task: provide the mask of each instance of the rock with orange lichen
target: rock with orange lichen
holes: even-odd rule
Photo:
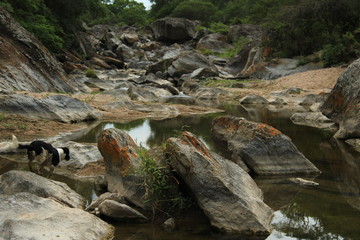
[[[145,209],[145,201],[143,197],[145,193],[142,187],[143,179],[133,174],[140,165],[140,158],[136,151],[138,147],[132,138],[125,132],[119,129],[112,128],[102,131],[98,138],[98,148],[104,159],[105,167],[105,178],[110,192],[119,193],[135,205]]]
[[[271,126],[265,124],[248,121],[244,119],[233,117],[224,117],[215,118],[213,121],[212,133],[219,142],[226,145],[227,149],[231,152],[231,157],[234,162],[239,162],[243,161],[252,173],[259,175],[287,175],[310,174],[319,174],[320,172],[296,147],[292,142],[290,138]]]
[[[332,90],[329,96],[322,106],[321,109],[322,113],[336,123],[339,124],[339,129],[334,137],[343,139],[356,138],[360,138],[360,58],[351,64],[342,74],[338,79],[336,84]]]
[[[226,234],[237,235],[241,235],[239,237],[265,237],[269,235],[270,231],[270,223],[272,216],[272,211],[262,200],[262,192],[251,177],[241,168],[232,162],[208,150],[206,146],[194,135],[188,132],[184,132],[179,138],[170,138],[167,142],[167,155],[172,166],[178,174],[190,188],[198,203],[210,221],[212,226]]]

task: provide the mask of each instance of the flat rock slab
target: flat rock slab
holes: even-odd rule
[[[40,99],[25,95],[15,94],[11,95],[0,95],[0,112],[11,114],[16,114],[30,118],[39,119],[50,120],[69,123],[94,120],[99,119],[103,116],[98,111],[80,100],[61,95],[55,95]]]
[[[86,201],[83,197],[74,191],[64,183],[48,179],[31,172],[21,171],[16,170],[12,170],[5,173],[0,176],[0,194],[6,194],[11,195],[22,192],[26,192],[31,193],[40,197],[47,198],[51,198],[57,201],[70,207],[77,208],[81,208],[81,209],[85,207]]]
[[[114,230],[112,226],[103,221],[97,217],[83,210],[75,208],[70,208],[51,199],[39,197],[30,193],[18,193],[13,195],[0,194],[0,233],[1,239],[10,240],[14,239],[19,240],[44,240],[55,239],[70,240],[74,239],[101,240],[112,239]]]
[[[270,223],[272,216],[272,211],[262,200],[262,192],[250,176],[240,167],[231,161],[227,160],[216,154],[209,151],[203,143],[194,135],[188,132],[184,132],[179,138],[170,138],[167,143],[167,149],[168,157],[172,166],[175,170],[184,180],[194,195],[199,205],[214,227],[226,234],[248,236],[267,236],[270,232]]]
[[[284,135],[278,130],[268,125],[245,120],[240,118],[223,116],[215,118],[212,124],[212,133],[217,140],[225,144],[232,155],[233,162],[243,161],[252,172],[259,175],[280,175],[319,174],[320,172],[296,147],[288,136]]]

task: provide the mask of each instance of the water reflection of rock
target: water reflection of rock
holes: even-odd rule
[[[260,189],[263,191],[264,198],[264,202],[271,207],[274,211],[279,210],[283,208],[292,203],[297,194],[301,192],[305,188],[291,181],[290,178],[283,177],[279,178],[268,178],[256,177],[255,180]]]
[[[334,140],[330,142],[333,149],[338,149],[337,157],[332,159],[331,163],[331,167],[335,176],[337,177],[337,186],[341,194],[346,200],[349,205],[358,210],[360,210],[360,177],[359,179],[360,171],[360,153],[356,151],[350,147],[345,142],[338,140]]]

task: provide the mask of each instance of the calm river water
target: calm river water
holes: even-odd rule
[[[76,141],[81,142],[96,142],[99,134],[103,129],[115,127],[127,131],[137,143],[149,148],[162,143],[170,137],[176,135],[179,131],[186,130],[196,134],[212,151],[221,152],[213,142],[210,134],[211,122],[214,117],[224,114],[230,114],[235,116],[244,117],[249,120],[266,123],[280,130],[291,138],[300,151],[323,172],[315,180],[320,186],[311,186],[301,187],[291,183],[287,178],[255,179],[264,194],[265,201],[275,212],[272,224],[273,232],[266,240],[284,240],[307,239],[337,240],[344,239],[355,240],[360,239],[360,154],[343,142],[332,139],[332,132],[293,124],[290,119],[292,113],[285,109],[255,108],[229,105],[221,106],[227,113],[185,117],[161,120],[139,120],[126,123],[101,123],[86,135]],[[191,227],[179,230],[174,233],[168,233],[160,229],[159,224],[121,224],[117,226],[116,239],[125,240],[205,240],[220,239],[205,231],[198,232]],[[70,186],[88,198],[93,194],[91,186],[75,184],[70,182]],[[5,171],[7,169],[0,169],[0,173]],[[9,169],[15,166],[8,166]]]
[[[243,117],[249,120],[266,123],[275,127],[290,137],[301,152],[323,172],[315,180],[320,186],[300,187],[294,184],[289,183],[288,179],[275,178],[271,179],[255,178],[259,186],[264,192],[265,202],[274,209],[275,213],[272,223],[273,231],[267,240],[281,239],[285,240],[302,239],[360,239],[360,153],[355,151],[345,143],[334,140],[331,132],[310,127],[293,124],[290,119],[292,112],[286,109],[248,107],[230,105],[221,107],[226,110],[226,114]],[[127,131],[137,143],[149,148],[155,145],[161,145],[165,140],[183,130],[187,130],[199,136],[212,151],[220,151],[212,140],[210,131],[212,118],[223,114],[210,114],[199,116],[183,117],[161,120],[139,120],[127,123],[102,123],[78,141],[83,142],[96,142],[97,136],[103,129],[115,127]],[[170,234],[165,233],[156,227],[149,225],[140,227],[129,224],[118,228],[118,234],[121,239],[140,239],[163,240],[178,239],[184,240],[217,239],[203,234],[192,234],[185,231],[180,233]]]

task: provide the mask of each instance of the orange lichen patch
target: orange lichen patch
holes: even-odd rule
[[[215,126],[219,126],[223,128],[226,132],[231,133],[233,133],[237,131],[239,127],[239,123],[244,120],[230,118],[228,117],[219,117],[215,119],[214,124]]]
[[[202,143],[190,133],[188,132],[183,132],[182,135],[182,141],[183,143],[191,145],[195,147],[195,149],[203,155],[210,158],[210,153],[209,151],[203,143]]]
[[[100,135],[98,141],[98,147],[101,153],[104,158],[105,162],[108,167],[107,170],[114,172],[119,171],[121,175],[126,175],[129,171],[129,169],[133,167],[132,160],[139,156],[133,151],[132,147],[128,145],[122,148],[121,148],[116,140],[110,136],[109,132],[105,131]]]
[[[270,137],[274,137],[278,135],[283,134],[281,132],[273,127],[269,126],[270,125],[260,123],[256,128],[256,130],[265,135],[266,136]]]
[[[332,105],[334,108],[338,108],[342,106],[343,106],[344,102],[345,102],[345,98],[343,94],[337,93],[339,94],[334,94],[332,100]]]

